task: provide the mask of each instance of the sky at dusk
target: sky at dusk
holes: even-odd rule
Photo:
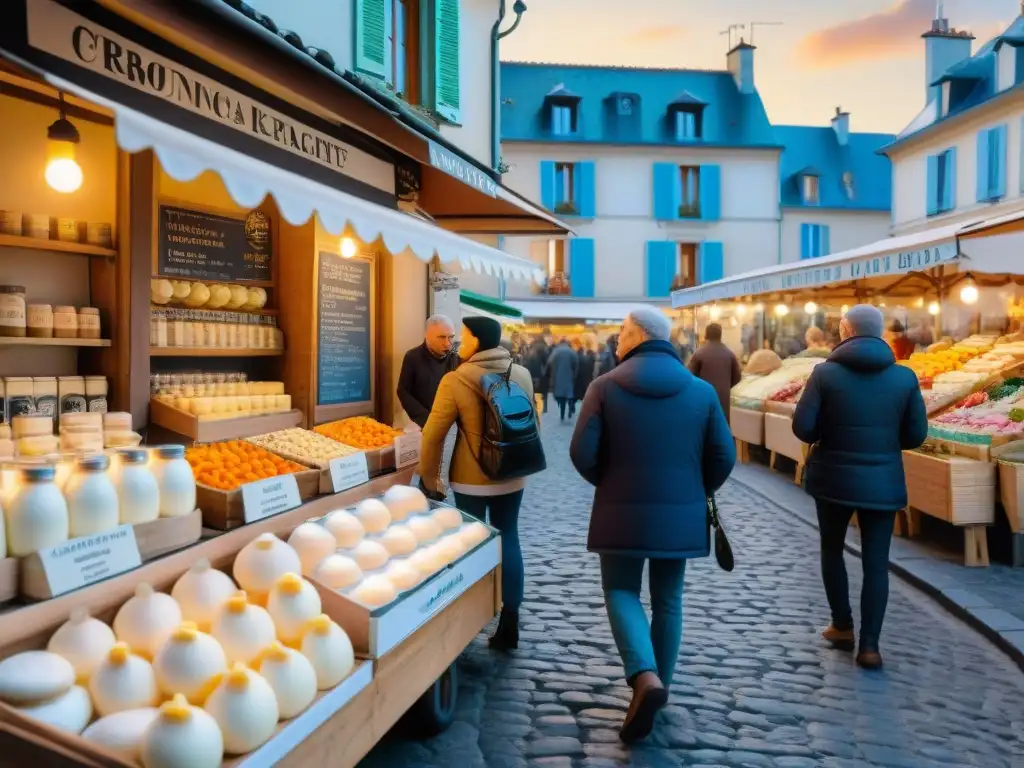
[[[850,112],[852,130],[897,133],[925,106],[924,41],[919,36],[929,28],[936,9],[936,0],[627,0],[527,0],[528,9],[519,28],[500,43],[502,60],[724,70],[728,39],[722,32],[731,24],[746,23],[749,28],[733,33],[750,39],[750,22],[783,22],[776,26],[754,26],[755,80],[772,122],[780,124],[826,125],[838,105]],[[954,28],[970,30],[977,38],[973,50],[1005,29],[1021,11],[1021,0],[944,0],[945,14]]]

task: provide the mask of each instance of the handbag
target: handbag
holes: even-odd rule
[[[735,564],[733,550],[720,518],[715,497],[711,495],[706,498],[709,530],[713,530],[714,552],[716,560],[720,568],[727,572],[733,571]]]

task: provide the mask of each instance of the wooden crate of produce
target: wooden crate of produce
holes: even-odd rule
[[[1024,464],[1002,461],[998,461],[1000,497],[1012,531],[1016,534],[1024,534]]]
[[[197,483],[197,502],[202,512],[203,525],[207,528],[224,531],[233,529],[246,524],[245,510],[242,487],[226,491],[210,487]],[[320,469],[308,469],[303,471],[291,473],[298,487],[300,500],[305,502],[320,494]],[[270,482],[275,478],[269,478]]]
[[[765,414],[760,411],[731,407],[730,412],[730,427],[734,438],[751,445],[764,445],[764,428]]]
[[[915,451],[906,451],[902,454],[907,485],[909,505],[913,508],[949,523],[960,526],[987,525],[994,523],[996,471],[994,464],[960,456],[941,456]]]

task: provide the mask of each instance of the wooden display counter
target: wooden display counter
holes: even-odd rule
[[[794,435],[791,417],[775,413],[765,413],[764,418],[764,445],[770,452],[770,467],[774,470],[777,454],[791,459],[797,463],[794,482],[800,486],[802,481],[808,447]]]
[[[746,463],[749,459],[749,445],[764,445],[764,412],[740,408],[732,406],[730,410],[730,425],[731,431],[736,441],[737,458],[740,463]]]

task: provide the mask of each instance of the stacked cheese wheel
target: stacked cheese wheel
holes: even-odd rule
[[[263,534],[241,550],[235,560],[232,577],[201,561],[179,578],[169,595],[142,584],[116,615],[112,627],[84,613],[76,613],[51,637],[47,650],[19,653],[0,662],[0,700],[47,724],[78,734],[148,768],[219,768],[225,756],[249,753],[271,739],[279,721],[297,716],[311,704],[319,691],[333,688],[348,676],[354,667],[354,652],[347,634],[323,613],[317,588],[300,577],[301,563],[294,549],[271,534]]]
[[[359,452],[357,448],[343,444],[312,431],[299,428],[292,428],[245,439],[250,442],[291,460],[310,466],[326,468],[332,459],[344,457]]]

